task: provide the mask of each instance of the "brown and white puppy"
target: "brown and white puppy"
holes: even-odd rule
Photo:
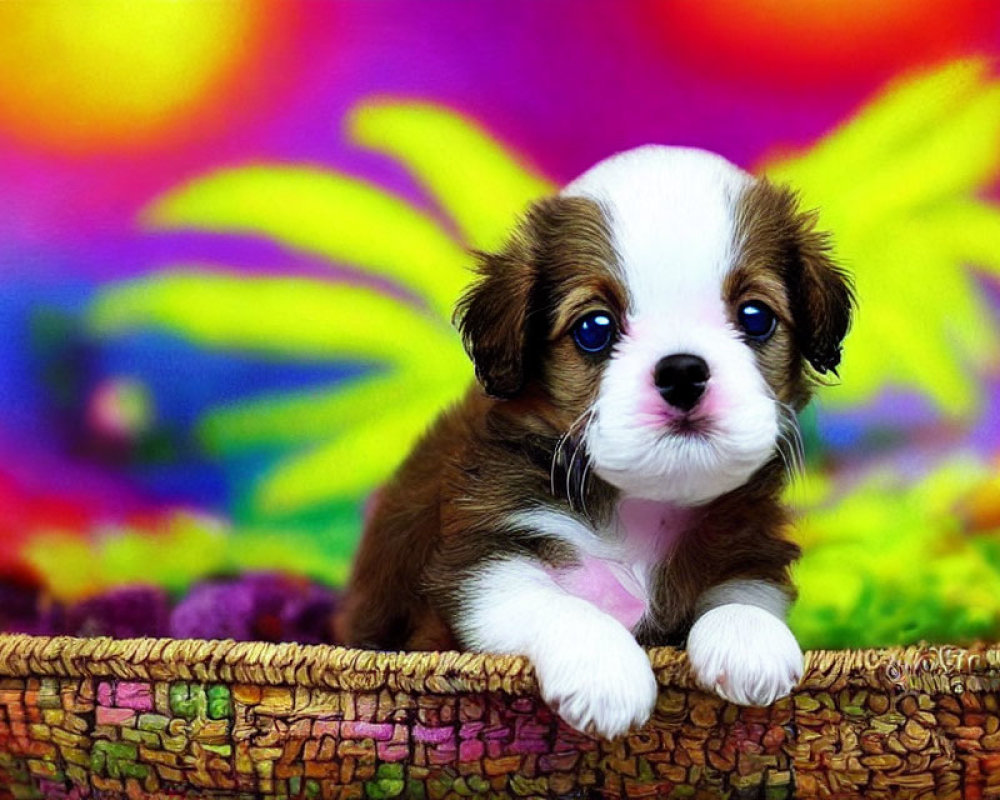
[[[802,674],[802,652],[783,619],[792,593],[788,570],[799,549],[784,538],[788,520],[779,500],[790,461],[797,458],[795,412],[807,402],[815,375],[836,367],[852,309],[852,292],[844,273],[830,261],[826,236],[814,229],[814,215],[799,212],[793,193],[743,172],[718,156],[698,150],[648,146],[605,160],[553,197],[536,203],[501,253],[480,255],[480,278],[458,304],[457,320],[482,385],[440,418],[382,493],[363,538],[338,629],[341,642],[388,649],[461,649],[526,654],[534,664],[544,699],[574,727],[611,738],[648,719],[655,701],[656,683],[642,645],[685,643],[699,683],[738,704],[767,704],[789,692]]]

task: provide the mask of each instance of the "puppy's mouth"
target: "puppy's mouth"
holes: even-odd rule
[[[712,426],[710,420],[703,416],[685,414],[671,418],[667,423],[666,429],[669,434],[684,438],[708,438],[712,432]]]

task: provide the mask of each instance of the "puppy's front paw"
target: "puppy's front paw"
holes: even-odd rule
[[[535,654],[534,663],[543,699],[560,717],[577,730],[607,739],[613,739],[644,723],[649,719],[657,698],[657,685],[647,655],[627,630],[614,620],[594,620],[585,631],[573,630],[553,631],[543,651]]]
[[[729,701],[742,705],[765,706],[789,694],[801,678],[803,669],[803,656],[797,641],[785,623],[764,609],[750,605],[734,603],[723,605],[708,611],[695,622],[688,637],[687,652],[697,683],[705,690],[714,692]]]

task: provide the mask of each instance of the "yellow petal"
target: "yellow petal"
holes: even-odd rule
[[[1000,277],[1000,209],[982,202],[966,199],[937,207],[925,222],[930,234],[951,245],[957,259]]]
[[[205,271],[176,270],[159,273],[103,289],[90,309],[89,322],[98,333],[110,334],[151,327],[164,328],[205,346],[294,355],[301,358],[372,360],[406,364],[416,363],[431,353],[455,349],[454,334],[446,323],[400,301],[366,288],[297,278],[246,278]]]
[[[405,407],[417,400],[423,406],[425,398],[437,397],[441,408],[457,398],[472,379],[472,369],[458,345],[460,362],[449,372],[433,367],[449,360],[440,356],[426,360],[427,367],[363,377],[326,391],[291,393],[244,402],[233,408],[221,408],[210,413],[201,426],[202,436],[210,450],[225,452],[262,444],[289,444],[325,439],[338,432],[366,425],[373,415]],[[381,454],[372,452],[370,458],[379,458]]]
[[[518,216],[530,202],[553,191],[551,183],[525,164],[525,160],[506,148],[471,120],[438,105],[411,102],[369,101],[355,108],[348,121],[348,130],[353,139],[366,147],[389,154],[406,164],[416,178],[453,218],[469,243],[477,249],[492,250],[500,247]]]
[[[409,405],[359,426],[303,455],[293,457],[282,463],[258,485],[255,499],[260,511],[271,514],[291,513],[337,498],[357,496],[370,491],[388,478],[429,424],[437,407],[436,401],[428,406]]]
[[[433,219],[383,189],[338,173],[305,167],[275,166],[250,166],[216,172],[197,179],[161,197],[143,213],[146,226],[162,229],[188,228],[218,232],[253,233],[273,239],[283,246],[316,255],[392,280],[426,300],[441,317],[450,318],[453,303],[471,275],[465,269],[472,262],[462,248],[445,234]]]
[[[782,159],[766,170],[778,180],[787,180],[796,185],[802,180],[812,183],[821,175],[839,179],[847,158],[853,175],[861,171],[877,170],[901,148],[948,119],[955,108],[962,105],[979,90],[988,76],[988,66],[985,60],[972,58],[950,62],[940,67],[892,81],[859,111],[816,144],[800,159]]]

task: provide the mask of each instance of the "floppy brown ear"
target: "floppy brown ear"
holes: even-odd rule
[[[815,230],[817,215],[812,212],[797,214],[795,252],[792,263],[786,273],[786,281],[795,319],[797,344],[804,357],[817,372],[824,374],[831,371],[835,374],[841,358],[841,344],[849,329],[855,304],[853,285],[849,275],[835,263],[831,255],[831,246],[829,234]]]
[[[457,303],[454,317],[468,353],[473,360],[477,378],[489,395],[502,398],[513,397],[522,387],[525,380],[525,349],[532,296],[537,279],[533,244],[534,215],[531,211],[500,253],[476,253],[478,278],[465,292]]]

